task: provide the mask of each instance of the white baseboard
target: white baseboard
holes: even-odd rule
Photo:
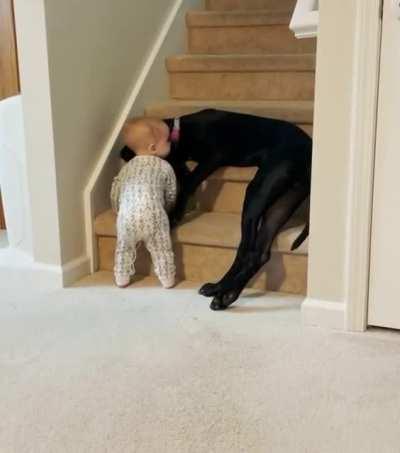
[[[345,303],[320,300],[316,299],[308,298],[302,303],[302,320],[304,325],[311,326],[315,326],[338,330],[346,330],[345,309]]]
[[[31,290],[48,290],[60,288],[63,286],[62,272],[60,267],[41,263],[34,262],[31,256],[17,249],[10,248],[0,249],[0,287],[5,289],[22,287]]]
[[[58,289],[69,286],[90,273],[90,259],[86,255],[69,262],[62,266],[51,265],[34,261],[31,256],[14,248],[0,249],[0,288],[17,288],[22,286],[28,289],[41,290],[47,290]]]
[[[90,268],[90,258],[86,255],[82,256],[63,265],[62,268],[63,286],[66,287],[71,285],[82,278],[90,274],[91,269]]]

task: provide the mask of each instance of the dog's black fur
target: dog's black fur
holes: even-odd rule
[[[201,183],[220,167],[227,166],[247,167],[252,166],[259,167],[255,177],[248,185],[242,213],[241,240],[236,257],[231,267],[222,279],[216,283],[207,283],[199,290],[202,295],[213,298],[211,308],[215,310],[225,309],[235,301],[249,281],[270,258],[272,243],[283,226],[302,203],[309,196],[310,190],[312,147],[312,140],[306,133],[296,126],[284,121],[237,113],[209,109],[181,117],[181,136],[178,144],[172,144],[171,153],[168,160],[175,169],[180,186],[180,190],[175,208],[170,217],[172,227],[183,218],[187,200],[196,190]],[[297,248],[308,235],[308,224],[292,247]],[[125,147],[121,152],[121,157],[127,161],[134,157],[134,152]],[[199,163],[193,171],[189,171],[186,165],[187,160]],[[174,119],[165,119],[166,124],[172,129]]]

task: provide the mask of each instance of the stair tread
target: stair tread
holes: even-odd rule
[[[208,178],[211,180],[217,180],[247,183],[253,179],[257,171],[257,167],[223,167],[219,169]],[[192,170],[198,165],[194,162],[189,162],[188,167]]]
[[[167,61],[166,65],[169,72],[271,72],[282,71],[310,72],[315,71],[315,63],[316,59],[314,54],[259,55],[261,54],[223,55],[201,55],[185,54],[169,57]]]
[[[285,120],[299,124],[313,124],[313,114],[314,102],[312,101],[248,101],[240,101],[184,100],[168,100],[168,101],[156,103],[147,107],[146,112],[147,116],[153,116],[163,118],[167,118],[176,116],[180,116],[209,108],[213,108],[221,110],[245,113],[263,117],[267,117]]]
[[[205,11],[191,11],[187,13],[187,23],[188,27],[229,27],[252,26],[282,25],[286,25],[290,23],[292,13],[287,10],[282,11],[264,10],[242,10],[220,11],[213,11],[207,10]]]
[[[188,214],[185,218],[185,222],[175,229],[172,235],[174,242],[225,248],[236,248],[240,240],[240,214],[221,213],[213,212],[195,212]],[[274,252],[299,254],[306,255],[308,247],[306,240],[299,249],[293,252],[290,251],[292,244],[304,227],[305,219],[294,216],[278,236],[273,247]],[[95,221],[95,233],[99,236],[116,236],[116,216],[113,211],[109,210],[99,215]]]

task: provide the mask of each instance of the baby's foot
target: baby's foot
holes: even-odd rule
[[[120,288],[125,288],[129,286],[131,282],[131,276],[129,275],[125,275],[117,274],[119,275],[115,275],[115,281],[116,285]]]
[[[160,281],[162,285],[165,289],[169,289],[175,286],[175,277],[171,277],[167,278],[160,278]]]

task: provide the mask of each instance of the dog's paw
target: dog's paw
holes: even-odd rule
[[[218,284],[210,283],[206,283],[198,291],[200,295],[207,297],[211,297],[215,296],[218,292],[219,290],[219,286]]]
[[[228,307],[224,305],[222,301],[217,297],[214,297],[214,298],[210,305],[210,309],[214,311],[221,311],[227,309]]]
[[[241,291],[242,290],[233,289],[232,290],[228,290],[227,292],[223,294],[221,298],[222,302],[225,307],[229,307],[231,305],[239,298]]]
[[[210,305],[210,308],[215,311],[219,311],[228,309],[239,297],[241,292],[241,290],[236,289],[232,289],[221,295],[214,297],[214,298]]]

